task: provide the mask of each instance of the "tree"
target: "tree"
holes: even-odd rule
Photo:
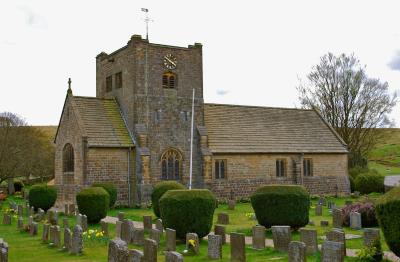
[[[368,77],[365,71],[365,66],[361,66],[359,61],[353,54],[348,56],[343,54],[337,57],[331,53],[329,53],[321,57],[319,64],[313,67],[311,72],[307,76],[307,81],[304,83],[301,82],[298,88],[300,102],[304,108],[313,108],[319,111],[325,119],[337,132],[342,138],[347,145],[350,152],[349,166],[365,166],[367,162],[367,157],[368,153],[376,143],[379,138],[376,128],[392,126],[388,116],[396,104],[397,100],[396,94],[390,94],[387,82],[382,82],[378,79]]]

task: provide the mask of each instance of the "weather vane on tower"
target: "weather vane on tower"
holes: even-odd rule
[[[143,20],[145,21],[146,25],[146,37],[147,41],[149,39],[148,36],[148,26],[149,22],[153,22],[154,20],[149,17],[148,14],[149,10],[146,8],[141,8],[141,11],[144,12],[146,16],[145,17]]]

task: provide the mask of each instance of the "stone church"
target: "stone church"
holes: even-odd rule
[[[55,162],[55,184],[58,189],[58,204],[74,202],[76,192],[96,182],[110,182],[116,185],[118,192],[118,204],[131,206],[148,200],[153,185],[163,180],[176,180],[188,186],[189,176],[192,96],[194,91],[193,188],[210,188],[218,198],[226,198],[233,194],[236,198],[247,197],[259,186],[265,184],[294,184],[303,185],[313,194],[338,194],[349,193],[346,144],[316,110],[213,104],[204,103],[203,86],[202,45],[198,43],[184,47],[154,44],[138,35],[133,35],[127,45],[109,54],[102,52],[96,57],[96,97],[75,96],[69,86],[55,140],[56,147]]]

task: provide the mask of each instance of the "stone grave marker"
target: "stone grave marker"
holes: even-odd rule
[[[234,210],[235,209],[236,201],[232,199],[228,200],[228,209],[230,210]]]
[[[100,223],[101,225],[101,231],[102,231],[104,236],[108,237],[109,236],[108,227],[108,223],[106,223],[106,222],[102,220]]]
[[[245,235],[240,233],[231,233],[230,236],[231,256],[231,261],[236,262],[245,262],[246,260],[245,247]]]
[[[118,216],[117,214],[118,220],[122,222],[124,219],[124,217],[125,213],[123,212],[118,212]]]
[[[318,204],[315,209],[315,216],[322,216],[322,210],[323,206]]]
[[[72,234],[71,230],[67,227],[65,227],[64,230],[64,249],[69,252],[70,251],[72,250]]]
[[[255,249],[264,249],[265,247],[265,235],[266,229],[265,227],[260,225],[257,225],[252,228],[252,247]]]
[[[229,217],[228,213],[222,212],[224,213],[219,213],[218,215],[218,219],[217,223],[220,224],[226,225],[229,224]]]
[[[49,227],[49,242],[52,244],[54,244],[55,232],[56,228],[55,230],[55,226],[51,225]]]
[[[19,217],[22,217],[23,215],[23,207],[20,203],[17,207],[17,213]]]
[[[320,222],[320,226],[323,227],[328,227],[329,225],[329,221],[325,220],[321,220]]]
[[[322,206],[326,205],[326,199],[324,197],[320,197],[318,201],[319,206],[320,205],[324,205]]]
[[[69,222],[68,218],[64,217],[63,220],[63,227],[65,228],[69,228]]]
[[[48,224],[43,224],[42,239],[43,242],[47,242],[49,239],[49,233],[50,225]]]
[[[81,224],[82,229],[84,232],[88,230],[88,224],[87,217],[88,216],[84,215],[82,217],[82,226]]]
[[[163,226],[162,221],[161,219],[157,219],[155,225],[156,229],[158,229],[162,234],[163,232]]]
[[[197,234],[195,233],[187,233],[186,236],[186,249],[189,250],[193,250],[195,254],[198,254],[199,252],[199,238]],[[194,241],[194,246],[189,243],[192,241]]]
[[[160,230],[156,229],[152,229],[150,232],[150,239],[154,240],[155,242],[156,240],[157,246],[158,246],[160,242],[161,237],[161,233],[162,234]]]
[[[34,209],[34,208],[32,205],[30,208],[30,216],[33,216],[35,214]]]
[[[355,230],[359,230],[363,227],[362,226],[361,214],[357,212],[351,212],[350,215],[350,227]]]
[[[306,262],[306,245],[304,242],[296,241],[291,241],[289,244],[288,257],[288,261],[291,262]]]
[[[121,231],[122,221],[116,221],[115,234],[116,238],[121,238]]]
[[[108,247],[108,262],[125,262],[127,261],[128,251],[127,243],[121,239],[117,238],[118,239],[114,239],[110,240]]]
[[[317,252],[318,250],[317,230],[304,228],[302,228],[298,231],[300,231],[300,241],[306,244],[306,250],[308,254],[312,254]]]
[[[338,242],[343,244],[343,256],[346,256],[346,245],[345,232],[339,229],[334,228],[334,229],[326,233],[326,240],[334,242]]]
[[[38,232],[38,223],[36,222],[32,222],[32,223],[29,227],[29,232],[31,236],[36,236]]]
[[[175,251],[176,249],[176,231],[172,229],[168,228],[166,230],[166,250],[169,251]]]
[[[120,238],[128,244],[131,242],[132,238],[132,234],[134,226],[133,221],[132,221],[128,219],[124,219],[122,222],[121,227],[121,236]]]
[[[132,243],[135,245],[143,245],[144,243],[144,229],[142,228],[135,228],[133,229],[132,238]]]
[[[375,228],[365,228],[364,230],[363,237],[364,241],[364,245],[368,247],[371,247],[376,239],[379,239],[380,241],[380,230]]]
[[[9,249],[8,245],[4,240],[0,238],[0,261],[3,262],[8,262],[8,253]]]
[[[146,232],[150,232],[150,231],[152,228],[152,216],[143,216],[143,225],[144,229]]]
[[[144,242],[144,261],[147,262],[157,262],[157,244],[154,240],[150,239],[145,239]]]
[[[62,247],[61,244],[61,231],[60,226],[56,225],[58,226],[54,226],[54,229],[53,234],[54,234],[53,238],[53,242],[54,246],[58,247],[56,248],[60,248]]]
[[[165,254],[166,257],[165,262],[183,262],[183,258],[182,254],[179,253],[174,251],[169,251],[165,252]]]
[[[291,241],[291,235],[290,226],[272,226],[273,241],[275,250],[282,252],[287,252],[288,250],[289,244]]]
[[[18,220],[17,229],[21,229],[20,230],[24,228],[23,221],[23,217],[21,216],[19,216]]]
[[[128,250],[128,262],[144,262],[144,257],[143,259],[144,255],[143,252],[139,250],[134,249],[132,250]]]
[[[337,228],[341,228],[343,223],[343,216],[342,211],[341,209],[335,208],[335,210],[334,208],[332,212],[333,218],[333,227]]]
[[[81,226],[80,225],[76,225],[74,228],[72,239],[72,244],[71,253],[75,254],[79,254],[82,253],[83,247],[83,230]]]
[[[331,241],[326,241],[322,244],[321,253],[321,261],[324,262],[342,262],[344,261],[343,250],[344,248],[343,243]]]
[[[213,259],[221,259],[222,257],[222,237],[219,235],[215,235],[209,234],[208,237],[208,258]]]
[[[214,228],[214,234],[217,235],[221,235],[222,239],[222,244],[225,244],[226,242],[226,227],[222,225],[215,225]]]

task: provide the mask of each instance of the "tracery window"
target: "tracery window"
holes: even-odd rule
[[[63,151],[63,172],[74,172],[74,151],[72,145],[68,143],[68,144],[65,145]]]
[[[162,154],[161,161],[161,171],[162,179],[169,180],[179,180],[181,175],[181,173],[182,155],[176,150],[174,149],[170,149],[166,151]]]
[[[163,88],[172,89],[174,89],[175,88],[177,83],[176,74],[175,74],[171,72],[165,72],[162,77],[162,84]]]

